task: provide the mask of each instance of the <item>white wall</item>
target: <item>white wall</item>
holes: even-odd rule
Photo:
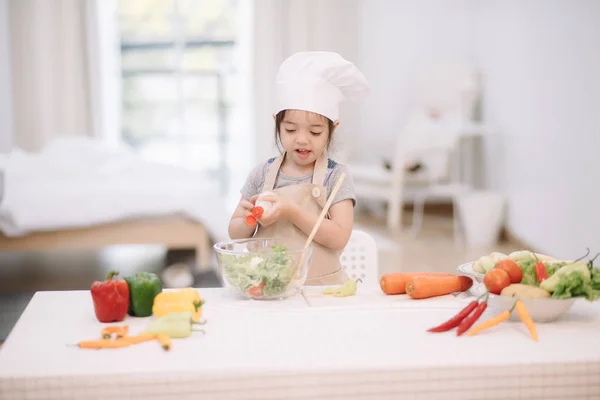
[[[464,57],[480,65],[484,75],[484,114],[487,122],[498,129],[496,137],[486,140],[483,169],[488,187],[505,192],[508,197],[508,226],[513,233],[535,249],[562,257],[575,257],[591,247],[593,252],[600,252],[600,208],[598,202],[600,191],[600,87],[600,0],[560,0],[429,0],[419,1],[363,0],[361,7],[360,55],[359,60],[375,90],[362,115],[361,133],[355,137],[353,145],[364,158],[377,159],[391,154],[392,146],[410,106],[410,85],[423,63],[447,57]]]
[[[354,157],[366,159],[377,159],[392,156],[395,142],[410,107],[411,91],[411,83],[421,67],[428,62],[448,58],[463,57],[471,60],[473,56],[473,22],[471,0],[434,0],[412,1],[384,0],[363,0],[360,7],[359,62],[366,76],[372,84],[373,92],[366,104],[361,123],[362,131],[353,136],[353,147],[357,150]],[[370,151],[360,150],[366,148]]]
[[[592,0],[566,1],[497,1],[478,2],[476,54],[485,74],[484,112],[488,122],[499,128],[499,137],[486,143],[486,175],[491,186],[506,192],[509,200],[508,223],[510,230],[525,242],[541,251],[563,257],[576,257],[590,247],[594,253],[600,252],[600,209],[599,205],[600,184],[600,2]]]
[[[9,0],[0,0],[0,153],[4,153],[10,151],[12,144],[13,123],[11,102],[12,92],[10,63],[9,18]]]

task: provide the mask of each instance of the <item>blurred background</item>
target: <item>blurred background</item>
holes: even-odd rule
[[[367,102],[345,105],[329,156],[350,166],[358,197],[355,228],[373,235],[378,247],[378,273],[414,270],[456,271],[457,266],[492,251],[507,252],[525,248],[569,260],[600,249],[599,167],[595,163],[600,150],[600,1],[589,0],[4,0],[0,0],[0,341],[6,337],[36,290],[86,290],[112,268],[124,275],[143,269],[161,274],[169,286],[188,285],[207,287],[221,285],[211,245],[227,237],[227,224],[248,173],[257,164],[276,154],[273,120],[274,80],[280,63],[295,51],[332,50],[358,65],[373,87]],[[191,282],[163,272],[174,265],[194,272]]]

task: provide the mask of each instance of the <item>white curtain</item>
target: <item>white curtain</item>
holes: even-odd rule
[[[254,27],[251,78],[253,82],[253,108],[255,136],[255,155],[257,163],[276,153],[274,145],[274,136],[273,113],[275,88],[274,82],[279,65],[285,58],[298,51],[324,50],[337,52],[350,61],[359,64],[359,54],[358,25],[361,0],[253,0]],[[338,150],[338,159],[342,158],[347,146],[345,140],[356,123],[358,116],[354,105],[346,105],[341,108],[341,125],[335,139]]]
[[[107,91],[106,87],[114,86],[116,82],[108,82],[114,74],[115,57],[105,50],[118,44],[106,32],[115,32],[110,23],[113,1],[99,0],[11,0],[10,5],[10,33],[13,117],[14,125],[13,144],[25,150],[38,151],[56,137],[82,136],[109,139],[117,137],[119,103],[108,106],[107,98],[118,99],[118,86]]]

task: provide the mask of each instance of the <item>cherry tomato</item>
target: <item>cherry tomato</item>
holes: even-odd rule
[[[259,206],[257,206],[253,208],[251,212],[253,216],[257,219],[259,219],[264,214],[264,210],[263,207]]]
[[[265,285],[265,282],[261,282],[259,285],[253,286],[248,289],[248,295],[255,298],[258,298],[263,296],[263,289]]]
[[[245,221],[248,226],[253,227],[257,225],[257,219],[252,215],[248,215]]]
[[[523,273],[521,269],[517,263],[509,259],[504,259],[495,264],[495,268],[505,270],[508,274],[510,278],[510,283],[520,283],[523,277]]]
[[[494,294],[499,295],[503,289],[511,284],[510,276],[505,270],[496,268],[487,272],[484,277],[484,284],[490,293]]]

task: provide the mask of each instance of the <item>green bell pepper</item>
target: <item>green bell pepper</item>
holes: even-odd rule
[[[155,297],[162,292],[162,283],[160,279],[156,274],[148,272],[140,272],[125,278],[125,279],[129,286],[130,296],[130,300],[129,315],[139,317],[147,317],[152,315],[152,309]]]

